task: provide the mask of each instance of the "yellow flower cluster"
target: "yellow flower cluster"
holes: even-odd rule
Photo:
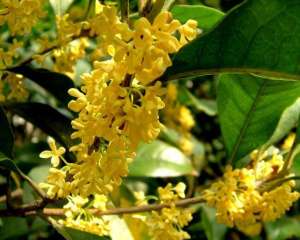
[[[185,239],[189,239],[190,237],[188,233],[182,230],[183,227],[187,225],[192,219],[192,215],[191,210],[187,209],[182,209],[175,206],[175,202],[185,197],[185,189],[186,187],[184,183],[180,182],[174,187],[169,183],[165,188],[159,187],[158,190],[159,199],[158,203],[162,204],[166,204],[170,206],[162,209],[161,211],[153,211],[147,215],[143,217],[139,217],[146,225],[152,240],[167,239],[180,240]],[[135,195],[137,199],[137,203],[141,205],[147,204],[147,199],[143,193],[137,192]]]
[[[106,206],[107,198],[103,195],[95,195],[95,198],[90,202],[88,198],[83,198],[79,196],[73,197],[68,197],[68,203],[64,206],[65,212],[65,219],[59,219],[58,223],[68,227],[95,234],[101,236],[108,235],[109,231],[109,222],[100,217],[96,217],[89,212],[87,205],[89,205],[102,211],[106,210]]]
[[[14,39],[12,43],[8,45],[8,48],[0,48],[0,69],[4,68],[13,64],[13,60],[15,56],[16,58],[18,54],[17,51],[23,44],[22,42],[18,42],[18,41]]]
[[[17,34],[22,35],[30,32],[32,28],[40,18],[42,18],[44,15],[42,8],[44,0],[1,0],[0,19],[0,25],[7,23],[11,33],[13,36]]]
[[[81,39],[74,41],[70,42],[70,43],[65,45],[60,48],[54,50],[52,54],[54,63],[53,70],[57,72],[65,73],[66,74],[73,79],[74,75],[74,71],[76,64],[77,60],[84,57],[85,53],[85,49],[88,45],[88,43],[87,39],[81,38]]]
[[[182,135],[179,142],[179,146],[183,152],[189,155],[192,153],[193,148],[193,144],[191,140],[191,136],[190,132],[191,128],[195,125],[195,121],[191,112],[186,106],[180,104],[177,100],[177,86],[170,82],[167,86],[167,93],[164,100],[166,106],[163,111],[163,120],[165,125],[178,131]]]
[[[84,197],[95,194],[106,194],[110,192],[121,183],[121,178],[128,173],[128,164],[134,156],[137,146],[141,142],[150,142],[158,136],[161,126],[157,112],[165,106],[161,98],[164,93],[161,83],[155,80],[171,65],[169,54],[177,51],[197,34],[196,22],[190,20],[183,26],[177,20],[173,20],[170,12],[162,12],[157,16],[152,24],[145,18],[141,18],[135,21],[133,29],[126,23],[121,22],[114,7],[102,5],[99,13],[85,24],[90,30],[90,34],[98,36],[100,44],[99,46],[103,55],[103,61],[94,62],[95,69],[90,73],[83,74],[81,92],[77,89],[70,89],[69,94],[76,98],[69,103],[69,109],[79,113],[78,117],[72,121],[72,126],[75,131],[70,137],[80,139],[80,143],[69,149],[76,154],[76,162],[63,167],[60,171],[62,180],[64,175],[68,180],[61,181],[62,189],[57,188],[57,183],[47,183],[52,196],[67,196],[71,193]],[[65,34],[68,36],[68,29]],[[176,33],[179,37],[177,40]]]
[[[271,159],[266,159],[256,162],[253,167],[232,170],[232,167],[227,167],[225,172],[223,178],[212,184],[212,186],[204,192],[204,197],[210,207],[215,207],[217,211],[216,215],[219,222],[231,227],[235,226],[248,235],[258,235],[261,229],[261,222],[270,221],[277,219],[285,213],[291,206],[293,202],[299,199],[300,194],[292,190],[296,183],[292,180],[287,180],[284,182],[276,181],[276,176],[282,168],[284,163],[282,156],[275,150]],[[267,185],[271,187],[266,188]]]
[[[8,72],[5,72],[2,76],[0,80],[0,102],[7,101],[23,101],[27,99],[28,95],[28,93],[24,86],[23,77],[22,75]],[[7,85],[9,90],[5,94],[4,92],[4,88],[7,83]]]

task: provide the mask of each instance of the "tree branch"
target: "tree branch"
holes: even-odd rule
[[[64,216],[65,209],[59,208],[45,208],[41,211],[37,211],[42,209],[41,203],[36,203],[36,205],[32,204],[18,208],[11,212],[9,209],[0,209],[0,217],[17,216],[24,216],[37,215],[42,214],[46,216]],[[89,209],[90,213],[97,216],[112,215],[132,214],[136,213],[152,211],[158,211],[164,208],[170,207],[172,204],[148,204],[150,205],[134,206],[134,207],[110,209],[105,211],[101,211],[98,209]],[[176,207],[185,207],[190,205],[205,202],[202,196],[190,198],[180,200],[174,203]]]
[[[17,198],[23,195],[23,190],[21,189],[16,189],[16,190],[11,192],[11,199],[16,198]],[[5,195],[1,196],[0,197],[0,203],[2,203],[6,202],[7,196]]]

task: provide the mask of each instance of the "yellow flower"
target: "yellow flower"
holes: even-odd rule
[[[216,215],[218,221],[231,227],[236,226],[247,235],[255,235],[259,234],[261,227],[261,222],[272,221],[283,215],[300,196],[298,192],[292,191],[295,184],[292,179],[283,183],[277,183],[270,187],[271,182],[268,181],[273,178],[278,174],[284,163],[281,156],[278,151],[274,151],[273,155],[270,159],[267,153],[262,155],[267,159],[262,159],[249,168],[238,169],[232,170],[231,166],[226,168],[223,178],[213,183],[209,189],[205,190],[204,194],[204,198],[209,206],[216,208]],[[257,153],[251,156],[258,158]]]
[[[51,158],[51,164],[55,167],[57,167],[59,165],[60,161],[60,159],[65,152],[65,148],[63,147],[61,147],[57,148],[56,145],[55,140],[53,138],[49,137],[48,139],[48,143],[51,150],[46,150],[40,153],[40,157],[43,158]]]
[[[296,136],[296,134],[294,133],[290,133],[286,139],[285,140],[282,146],[282,149],[287,150],[289,150],[292,146],[295,140]]]
[[[71,184],[68,182],[66,182],[66,172],[63,172],[65,171],[54,168],[50,168],[49,171],[47,179],[47,183],[40,183],[39,185],[42,189],[46,189],[47,191],[47,196],[51,198],[62,198],[67,196],[71,193],[72,187],[71,189]]]
[[[45,15],[42,10],[42,6],[45,0],[1,0],[1,6],[6,10],[6,14],[0,15],[0,24],[7,23],[12,35],[21,34],[19,35],[25,34],[30,32],[32,27],[34,26],[39,19]]]
[[[170,204],[170,207],[163,208],[161,211],[153,211],[144,218],[146,219],[140,218],[144,221],[148,228],[149,233],[152,239],[156,240],[161,239],[174,239],[178,240],[189,239],[190,237],[188,233],[182,230],[183,227],[187,225],[192,219],[191,210],[187,209],[183,209],[175,207],[175,201],[185,197],[184,191],[186,187],[184,183],[180,182],[174,187],[169,183],[165,188],[159,187],[158,189],[159,199],[159,203],[165,203]]]

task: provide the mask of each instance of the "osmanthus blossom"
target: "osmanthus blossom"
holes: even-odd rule
[[[293,190],[296,181],[292,180],[281,181],[294,175],[292,174],[285,175],[283,179],[275,179],[283,168],[284,164],[283,158],[278,149],[276,149],[270,159],[266,154],[264,158],[257,162],[257,150],[252,155],[254,165],[247,168],[237,169],[233,169],[228,166],[225,171],[224,176],[220,179],[213,183],[211,187],[204,192],[204,198],[209,206],[216,208],[216,215],[219,222],[231,227],[235,226],[248,235],[256,235],[260,233],[262,226],[262,222],[272,221],[280,217],[291,207],[293,203],[299,199],[300,193]]]

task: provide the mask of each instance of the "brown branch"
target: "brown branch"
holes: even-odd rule
[[[13,66],[9,67],[8,67],[5,69],[0,69],[1,70],[13,71],[14,68],[21,66],[26,65],[30,63],[34,60],[34,56],[39,55],[43,55],[48,53],[52,51],[61,47],[62,46],[58,44],[56,45],[55,45],[45,49],[42,51],[38,53],[36,53],[27,58]],[[80,34],[73,36],[70,41],[71,42],[82,37],[90,36],[89,35],[90,31],[89,29],[82,29],[80,33]]]
[[[17,198],[23,195],[23,190],[21,189],[16,189],[16,190],[11,192],[11,199]],[[7,196],[5,195],[1,196],[0,197],[0,203],[2,203],[6,202]]]
[[[33,203],[27,206],[23,206],[22,208],[18,208],[11,211],[8,209],[4,209],[0,210],[0,217],[15,216],[26,216],[42,214],[46,216],[63,216],[66,209],[58,208],[46,208],[40,209],[42,208],[41,204],[37,203],[35,207]],[[170,204],[149,204],[151,205],[134,206],[134,207],[110,209],[105,211],[101,211],[98,209],[89,209],[90,213],[98,216],[111,215],[133,214],[136,213],[152,211],[158,211],[164,208],[170,207]],[[199,197],[188,198],[175,202],[175,206],[180,207],[185,207],[190,205],[199,203],[203,203],[204,201],[203,197],[199,196]]]

